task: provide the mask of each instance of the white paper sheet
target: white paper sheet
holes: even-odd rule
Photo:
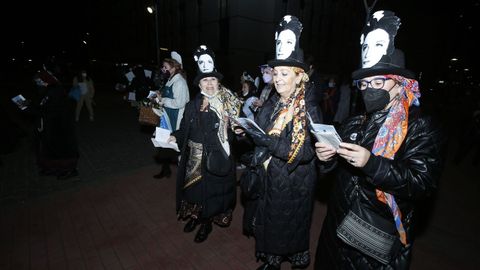
[[[149,93],[147,97],[148,98],[153,98],[157,96],[157,95],[156,91],[149,91]]]
[[[144,71],[145,77],[150,78],[151,78],[152,72],[151,70],[144,69]]]
[[[20,94],[10,99],[22,110],[23,110],[27,108],[26,101],[27,100],[23,97],[24,96]]]
[[[265,130],[264,132],[257,124],[254,120],[248,118],[240,117],[238,118],[231,118],[234,122],[235,123],[245,129],[250,130],[255,130],[265,134]]]
[[[319,142],[323,142],[332,145],[335,149],[339,149],[339,144],[343,141],[333,125],[330,125],[314,123],[312,119],[308,113],[307,116],[309,120],[311,129],[311,132],[316,138]]]
[[[125,74],[125,75],[128,81],[131,82],[135,76],[133,72],[131,71]]]
[[[178,152],[180,152],[179,147],[178,149],[178,144],[173,142],[168,142],[171,133],[170,130],[161,128],[160,127],[156,127],[155,133],[155,137],[151,139],[155,147],[167,148],[172,149]]]

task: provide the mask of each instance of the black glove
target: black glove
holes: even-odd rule
[[[260,166],[269,156],[269,150],[265,147],[255,147],[255,149],[253,153],[251,164],[251,166]]]
[[[251,138],[256,146],[262,146],[268,148],[271,152],[274,149],[277,141],[278,140],[266,134],[262,133],[258,131],[247,129],[246,132]]]

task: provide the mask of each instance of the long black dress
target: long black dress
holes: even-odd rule
[[[218,166],[231,166],[227,174],[223,176],[214,175],[206,169],[205,148],[214,149],[223,151],[220,141],[217,135],[219,124],[219,120],[216,114],[211,110],[204,112],[200,112],[200,104],[202,99],[202,95],[198,95],[195,99],[187,103],[184,116],[181,122],[180,129],[173,133],[176,138],[181,150],[181,157],[177,177],[177,212],[180,218],[185,219],[191,217],[203,219],[213,219],[214,222],[222,226],[228,226],[231,221],[232,212],[235,206],[236,198],[236,181],[235,168],[232,155]],[[198,158],[197,162],[192,162],[195,157],[195,153],[194,147],[200,147],[202,152],[196,152],[202,154]],[[228,133],[228,141],[231,143],[234,134],[230,131]],[[191,173],[194,166],[200,166],[199,171]]]
[[[67,95],[63,87],[58,84],[54,84],[42,89],[45,94],[38,107],[38,125],[36,130],[37,134],[37,162],[41,172],[59,176],[72,171],[76,170],[79,154],[76,134],[75,130],[74,113],[75,104]]]

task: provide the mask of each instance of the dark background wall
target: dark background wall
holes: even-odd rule
[[[159,13],[159,47],[180,51],[191,80],[196,72],[192,57],[193,50],[200,44],[207,44],[215,50],[219,69],[225,76],[225,82],[233,88],[238,87],[238,79],[242,71],[247,70],[254,76],[258,75],[257,66],[273,58],[275,26],[284,14],[291,14],[299,17],[304,26],[301,43],[306,55],[314,55],[321,70],[326,73],[349,73],[358,66],[359,54],[359,37],[366,15],[364,0],[158,0]],[[24,70],[33,69],[49,55],[54,55],[74,65],[91,64],[93,59],[97,65],[108,65],[121,62],[155,64],[156,60],[154,15],[146,13],[146,7],[154,4],[153,0],[86,0],[74,3],[67,1],[51,0],[47,1],[20,1],[3,3],[1,21],[4,33],[2,43],[5,48],[2,53],[3,70],[12,70],[11,65]],[[378,0],[374,10],[386,8],[394,10],[403,21],[396,42],[397,47],[406,51],[407,66],[421,75],[423,79],[432,81],[453,79],[462,80],[469,78],[478,85],[478,42],[472,39],[480,33],[476,17],[480,12],[479,0],[466,0],[442,4],[437,1],[391,0]],[[169,51],[160,51],[161,58],[168,56]],[[3,71],[1,79],[11,79]],[[460,58],[458,62],[449,62],[452,57]],[[371,5],[374,1],[365,1]]]

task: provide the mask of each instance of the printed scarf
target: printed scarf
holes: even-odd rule
[[[228,143],[227,130],[230,118],[234,118],[238,117],[242,105],[242,101],[229,90],[223,86],[219,86],[219,89],[217,93],[211,97],[203,96],[203,100],[202,105],[200,110],[203,111],[207,110],[209,108],[213,110],[219,119],[219,127],[217,135],[220,141],[222,146],[227,154],[230,155],[230,147]]]
[[[301,87],[297,88],[288,99],[286,103],[281,103],[279,99],[277,104],[279,112],[274,122],[272,129],[267,134],[278,137],[290,121],[293,121],[293,131],[291,135],[291,141],[290,150],[288,156],[288,164],[292,163],[296,157],[305,140],[306,115],[305,102],[305,83]],[[274,115],[277,109],[274,109]]]
[[[419,101],[420,93],[418,83],[415,79],[409,79],[396,75],[387,75],[386,77],[394,80],[402,85],[403,89],[399,94],[398,100],[389,110],[386,120],[380,128],[373,146],[372,153],[377,156],[382,156],[393,160],[395,155],[401,145],[406,135],[408,127],[408,115],[410,105],[419,106]],[[401,242],[405,245],[407,244],[406,235],[401,219],[401,213],[393,195],[390,194],[377,189],[376,192],[377,198],[388,205],[394,217],[397,230],[399,233]]]

